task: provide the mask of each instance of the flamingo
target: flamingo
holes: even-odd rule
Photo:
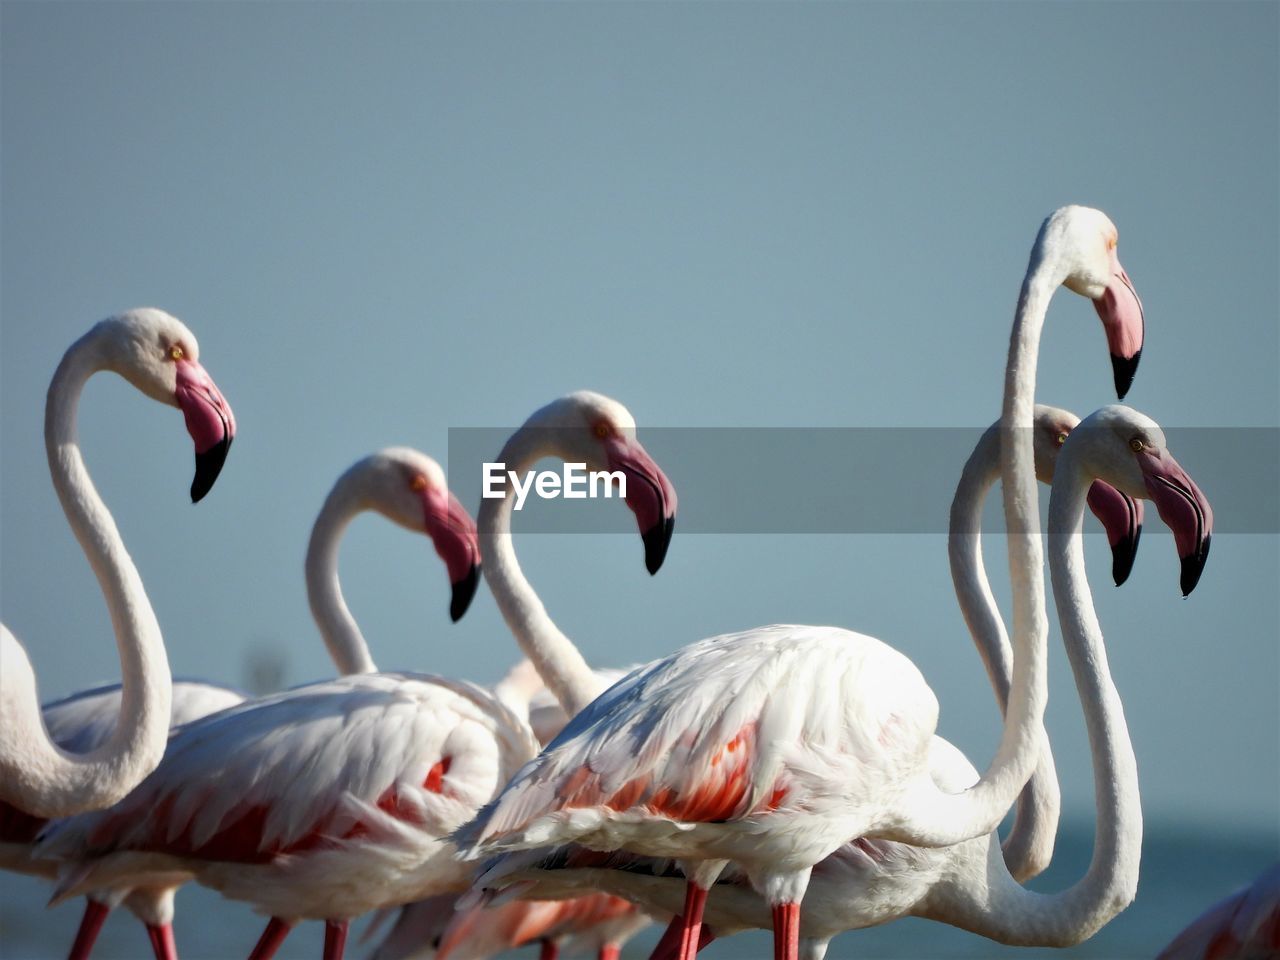
[[[343,599],[337,568],[338,547],[349,523],[362,512],[375,511],[412,532],[425,533],[423,504],[411,489],[406,493],[401,477],[430,469],[431,460],[412,448],[390,447],[360,459],[338,478],[314,522],[305,565],[308,599],[320,634],[337,669],[343,674],[374,671],[375,667],[366,642]],[[144,871],[130,877],[118,876],[110,890],[89,892],[86,909],[70,957],[87,958],[108,912],[127,894],[130,907],[146,924],[159,960],[169,960],[176,954],[172,934],[173,894],[181,882],[168,873],[153,876]],[[73,750],[86,750],[109,735],[110,724],[101,709],[118,705],[118,698],[76,696],[71,700],[79,709],[58,711],[59,727],[54,736],[62,743],[64,730]],[[206,684],[188,682],[175,685],[174,727],[244,700],[238,693]],[[32,859],[28,847],[47,821],[27,817],[9,830],[15,845],[7,858],[0,846],[0,866],[53,878],[58,873],[57,861]],[[479,576],[469,571],[460,578],[451,603],[454,610],[464,609],[474,592]],[[70,718],[82,720],[87,728],[81,731]],[[86,734],[102,734],[91,744]],[[48,711],[46,707],[46,723],[53,729]],[[88,711],[90,703],[100,709]]]
[[[1050,507],[1050,562],[1057,608],[1087,723],[1093,760],[1098,821],[1094,857],[1084,878],[1062,893],[1038,894],[1020,887],[995,832],[945,848],[918,847],[889,840],[856,838],[814,867],[800,929],[805,960],[821,960],[830,939],[841,931],[879,924],[907,915],[936,919],[1007,944],[1067,947],[1085,940],[1130,903],[1136,890],[1142,831],[1136,766],[1119,699],[1109,675],[1102,638],[1083,571],[1081,517],[1095,477],[1114,484],[1124,498],[1153,498],[1184,559],[1183,587],[1192,590],[1207,557],[1213,512],[1199,489],[1169,453],[1158,425],[1137,411],[1115,406],[1098,411],[1071,433],[1058,458]],[[538,896],[558,896],[586,886],[629,899],[655,915],[677,914],[683,904],[683,882],[670,863],[620,852],[606,855],[571,847],[504,855],[476,884],[493,889],[532,890]],[[740,872],[725,872],[711,889],[699,943],[747,928],[770,928],[774,917],[769,905]],[[930,765],[940,789],[960,790],[978,779],[978,773],[955,747],[936,735],[930,743]],[[666,938],[654,958],[674,957],[677,939]]]
[[[139,871],[192,878],[273,917],[251,956],[263,960],[273,954],[297,920],[308,917],[326,921],[325,960],[341,958],[349,920],[369,910],[464,886],[469,872],[444,837],[469,817],[537,747],[524,722],[488,692],[469,683],[425,674],[359,673],[266,696],[185,726],[174,735],[160,767],[116,807],[52,825],[38,853],[76,862],[56,890],[58,899]],[[443,560],[454,588],[451,616],[460,618],[475,590],[479,555],[474,523],[445,486],[443,471],[428,457],[382,459],[382,481],[399,491],[403,516],[415,512]]]
[[[511,472],[523,475],[545,456],[585,465],[586,470],[620,473],[626,477],[625,502],[636,518],[644,547],[646,569],[653,576],[662,566],[673,531],[678,498],[673,485],[636,438],[636,420],[621,403],[598,393],[584,390],[566,395],[535,411],[505,444],[497,459]],[[511,528],[513,489],[507,484],[504,496],[483,499],[477,518],[486,581],[511,632],[541,680],[571,718],[606,688],[570,640],[559,630],[520,568],[512,543]]]
[[[593,670],[551,619],[519,565],[511,538],[512,491],[509,486],[503,499],[483,499],[478,518],[484,575],[507,623],[527,657],[496,686],[494,695],[511,709],[527,716],[535,731],[552,737],[573,714],[617,678],[607,671]],[[520,475],[545,456],[556,456],[568,462],[583,463],[590,470],[621,471],[627,478],[626,501],[636,518],[644,546],[646,570],[652,575],[660,569],[673,532],[677,498],[674,487],[635,437],[635,420],[622,403],[592,391],[579,391],[560,398],[535,411],[508,440],[496,460]],[[408,904],[395,927],[414,931],[435,929],[439,902]],[[558,710],[546,700],[547,692],[562,706]]]
[[[474,552],[459,551],[452,537],[437,537],[443,523],[462,523],[466,527],[474,526],[459,505],[450,498],[447,508],[437,501],[442,495],[448,497],[442,470],[432,458],[410,447],[387,447],[357,461],[342,474],[334,484],[313,524],[304,566],[309,607],[326,648],[340,676],[377,671],[367,643],[345,601],[338,573],[338,555],[341,539],[350,523],[362,512],[373,511],[411,532],[425,534],[432,539],[439,556],[445,562],[452,586],[450,616],[455,623],[462,617],[474,596],[480,578]]]
[[[53,483],[68,521],[96,575],[112,619],[122,670],[122,692],[118,719],[110,738],[85,754],[69,754],[52,741],[43,724],[34,672],[25,651],[7,627],[0,628],[0,801],[35,817],[50,818],[106,807],[123,797],[157,765],[165,749],[171,714],[171,678],[161,632],[141,580],[111,516],[92,483],[77,442],[76,415],[80,396],[87,379],[100,370],[117,372],[148,397],[180,409],[195,446],[196,469],[190,492],[193,502],[204,498],[218,477],[235,433],[235,419],[229,406],[200,363],[196,337],[177,319],[159,309],[141,308],[100,321],[66,351],[52,379],[46,400],[45,443]]]
[[[1215,904],[1178,934],[1157,956],[1157,960],[1263,960],[1280,956],[1280,863],[1268,868],[1251,883]]]
[[[1009,642],[987,579],[981,551],[980,529],[983,503],[998,474],[1000,433],[998,421],[984,432],[964,468],[952,503],[949,543],[949,556],[954,586],[963,615],[978,648],[1002,709],[1007,701],[1010,667]],[[1043,742],[1039,766],[1018,799],[1014,824],[1004,844],[1007,867],[1021,883],[1041,873],[1051,859],[1059,814],[1060,797],[1048,741]],[[1142,504],[1099,481],[1090,491],[1089,506],[1102,521],[1113,551],[1113,576],[1117,585],[1124,583],[1131,569],[1141,529]],[[1035,406],[1034,460],[1037,479],[1050,484],[1058,450],[1080,418],[1064,409],[1039,404]],[[565,859],[583,863],[581,852],[570,858],[564,851],[554,851],[541,858],[544,863],[555,863],[559,872],[551,882],[556,896],[571,896],[579,890],[594,889],[599,882],[595,865],[577,881],[565,876]],[[650,873],[651,867],[636,871],[633,860],[623,859],[623,876],[611,879],[613,890],[622,890],[633,875]],[[522,874],[525,895],[553,895],[527,867]],[[951,774],[944,788],[959,790],[971,784],[962,780],[968,767]],[[683,921],[678,910],[672,910],[673,924]],[[503,875],[513,868],[506,866],[490,874]],[[549,734],[558,733],[565,723],[562,719]],[[935,780],[948,773],[935,767]],[[598,864],[599,858],[585,857],[586,864]],[[539,739],[545,744],[551,737],[539,732]]]
[[[90,892],[82,921],[70,954],[71,958],[87,958],[98,933],[109,912],[123,901],[145,926],[158,960],[168,960],[175,955],[172,930],[174,885],[140,879],[140,883],[121,884]],[[79,692],[43,707],[43,718],[47,731],[60,748],[71,753],[86,753],[109,739],[120,711],[121,687],[115,684]],[[32,845],[48,820],[26,814],[7,804],[0,803],[0,869],[56,880],[59,866],[58,861],[32,856]],[[241,702],[244,695],[229,688],[200,681],[173,681],[171,726],[175,727]]]
[[[1033,392],[1039,335],[1051,296],[1063,284],[1093,300],[1108,336],[1120,392],[1126,391],[1142,347],[1141,304],[1116,255],[1117,229],[1101,211],[1068,206],[1047,217],[1034,244],[1012,330],[1002,415],[1002,474],[1013,590],[1014,678],[998,754],[978,783],[955,795],[938,789],[929,770],[929,746],[937,721],[938,701],[912,662],[875,638],[837,628],[777,625],[702,640],[634,672],[589,706],[456,837],[465,858],[476,859],[505,851],[574,842],[599,850],[619,849],[679,859],[688,882],[680,960],[692,957],[707,889],[730,860],[739,863],[773,909],[776,960],[796,960],[801,902],[813,867],[851,837],[878,837],[927,846],[949,846],[993,831],[1026,782],[1038,758],[1044,705],[1047,633],[1032,458]],[[567,708],[576,707],[580,656],[563,636],[527,653]]]

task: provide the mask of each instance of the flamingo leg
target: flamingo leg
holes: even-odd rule
[[[701,928],[697,948],[699,952],[714,940],[716,939],[716,935],[712,929],[704,923]]]
[[[559,952],[558,944],[554,940],[548,939],[544,939],[540,941],[539,960],[557,960]]]
[[[649,960],[671,960],[679,943],[680,933],[683,927],[684,920],[682,915],[676,914],[672,918],[650,955]]]
[[[172,925],[167,923],[160,925],[147,924],[148,933],[156,960],[178,960]]]
[[[273,916],[249,957],[249,960],[270,960],[277,951],[293,927],[293,923]]]
[[[683,920],[678,949],[678,960],[693,960],[697,952],[705,904],[709,890],[690,880],[686,887],[686,897],[681,919]]]
[[[683,924],[683,916],[675,915],[651,954],[649,960],[675,960],[678,943]],[[704,923],[700,930],[697,948],[699,952],[717,937],[711,927]],[[605,960],[603,946],[599,960]]]
[[[325,927],[325,935],[323,955],[323,960],[342,960],[349,924],[347,920],[336,921],[327,919]]]
[[[600,946],[596,960],[620,960],[621,949],[619,945],[614,943],[607,943]]]
[[[110,911],[109,907],[99,901],[88,898],[83,916],[67,960],[87,960],[103,924]]]
[[[774,960],[798,960],[800,906],[799,902],[783,902],[772,907],[774,934]]]

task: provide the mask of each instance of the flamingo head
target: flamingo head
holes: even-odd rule
[[[1066,439],[1079,423],[1079,418],[1067,410],[1037,403],[1034,408],[1033,422],[1034,426],[1033,443],[1036,476],[1039,481],[1046,484],[1052,483],[1058,454]]]
[[[195,337],[187,327],[168,313],[154,308],[141,308],[101,321],[90,333],[101,345],[105,367],[118,373],[148,397],[182,409],[187,429],[194,443],[196,467],[190,493],[193,502],[197,502],[209,492],[220,473],[236,431],[235,418],[227,402],[199,361],[199,348]]]
[[[527,425],[550,429],[555,453],[567,462],[583,463],[589,472],[600,471],[625,478],[626,503],[634,514],[644,543],[646,569],[654,575],[663,563],[673,532],[677,503],[676,490],[636,437],[636,421],[621,403],[591,391],[578,391],[551,403],[533,415]]]
[[[1123,399],[1132,384],[1142,350],[1144,337],[1144,317],[1142,304],[1130,279],[1118,260],[1118,231],[1110,219],[1100,211],[1082,206],[1067,206],[1056,211],[1046,220],[1041,232],[1041,241],[1053,244],[1065,270],[1064,285],[1091,300],[1104,326],[1112,361],[1114,381],[1118,398]]]
[[[1099,478],[1104,478],[1125,496],[1154,500],[1161,519],[1172,531],[1181,562],[1180,585],[1184,596],[1189,595],[1199,580],[1208,556],[1213,524],[1213,511],[1208,501],[1188,474],[1168,451],[1163,430],[1150,418],[1127,407],[1112,405],[1102,408],[1083,420],[1073,435],[1085,440],[1084,463],[1086,471]]]
[[[455,623],[465,614],[477,590],[481,564],[477,530],[474,521],[448,488],[443,470],[434,459],[412,448],[390,447],[367,456],[352,466],[338,481],[330,498],[353,498],[359,508],[374,510],[412,532],[425,533],[431,540],[436,552],[444,563],[452,586],[450,616]]]
[[[1143,502],[1123,493],[1103,480],[1094,480],[1088,495],[1088,505],[1103,526],[1111,548],[1113,560],[1112,575],[1116,586],[1122,585],[1131,573],[1141,533],[1143,517]],[[1046,484],[1052,483],[1059,452],[1080,419],[1070,411],[1037,403],[1034,413],[1034,448],[1037,479]]]

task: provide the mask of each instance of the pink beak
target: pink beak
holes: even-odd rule
[[[1213,525],[1213,513],[1210,504],[1186,472],[1168,453],[1145,450],[1137,455],[1147,489],[1163,520],[1173,533],[1181,562],[1181,588],[1184,596],[1188,596],[1198,583],[1208,555]]]
[[[1112,250],[1112,277],[1101,297],[1094,301],[1094,306],[1104,326],[1112,361],[1115,386],[1118,398],[1123,399],[1133,382],[1144,342],[1144,316],[1141,302],[1129,278]]]
[[[1091,485],[1088,495],[1088,506],[1104,526],[1113,556],[1113,580],[1116,586],[1122,585],[1127,579],[1132,569],[1142,529],[1143,511],[1142,501],[1134,499],[1101,480],[1097,480]]]
[[[424,525],[438,555],[445,564],[452,587],[450,614],[452,621],[456,622],[465,614],[477,590],[481,565],[477,529],[472,518],[450,492],[433,489],[423,489],[422,494],[424,506]]]
[[[190,493],[193,502],[198,502],[209,492],[220,473],[236,431],[234,415],[222,394],[199,362],[183,359],[176,361],[176,400],[184,415],[186,427],[195,444],[196,470]]]
[[[656,574],[663,562],[672,536],[677,503],[677,495],[670,481],[638,442],[624,437],[615,436],[605,441],[606,461],[610,471],[620,471],[627,477],[627,491],[626,502],[635,515],[645,547],[645,564],[650,574]]]

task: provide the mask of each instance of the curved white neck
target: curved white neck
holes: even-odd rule
[[[342,535],[353,518],[367,508],[347,476],[343,476],[328,496],[313,526],[305,562],[305,576],[308,600],[312,614],[330,656],[340,675],[371,673],[377,669],[365,640],[342,595],[338,571],[338,550]]]
[[[1004,817],[1036,766],[1043,737],[1043,715],[1047,697],[1047,631],[1033,442],[1034,392],[1039,337],[1050,298],[1065,277],[1056,256],[1052,255],[1043,230],[1033,250],[1015,316],[1009,349],[1002,418],[1001,471],[1012,587],[1013,676],[1003,731],[997,754],[978,783],[958,794],[941,792],[926,775],[913,782],[875,835],[923,846],[947,846],[990,833]]]
[[[997,424],[986,430],[966,463],[951,506],[948,549],[953,585],[967,626],[981,656],[1002,714],[1006,711],[1012,670],[1012,653],[1005,628],[984,568],[981,539],[982,508],[990,489],[999,475],[1000,428]],[[1014,823],[1003,845],[1005,863],[1015,878],[1022,882],[1042,872],[1052,858],[1060,812],[1060,791],[1048,738],[1041,727],[1038,766],[1018,798]]]
[[[4,738],[0,746],[0,797],[41,816],[60,816],[110,805],[120,799],[156,766],[162,756],[169,731],[171,699],[171,676],[159,626],[140,578],[112,518],[93,485],[78,446],[75,422],[79,398],[89,376],[107,366],[93,331],[69,348],[54,376],[46,402],[45,443],[53,483],[69,523],[96,576],[110,612],[123,672],[120,718],[111,737],[97,749],[82,755],[67,754],[52,743],[43,725],[29,663],[13,677],[4,676],[0,708]],[[6,653],[6,665],[18,663],[19,650]]]
[[[573,643],[555,625],[521,570],[512,544],[510,527],[514,493],[509,483],[504,499],[482,499],[477,521],[484,574],[503,616],[521,648],[537,670],[543,681],[571,718],[595,698],[604,688]],[[542,457],[557,455],[554,450],[544,449],[542,439],[536,435],[546,431],[520,429],[507,443],[498,459],[506,464],[506,470],[524,473]]]
[[[1092,758],[1097,818],[1093,856],[1085,876],[1068,890],[1048,895],[1033,893],[1018,885],[992,857],[988,860],[987,881],[979,890],[954,890],[959,902],[952,916],[939,918],[1006,943],[1066,946],[1087,939],[1133,900],[1137,887],[1142,835],[1142,825],[1137,768],[1120,701],[1109,672],[1103,639],[1085,574],[1081,526],[1090,480],[1065,447],[1058,461],[1049,517],[1049,545],[1052,582],[1064,641],[1084,712]]]

